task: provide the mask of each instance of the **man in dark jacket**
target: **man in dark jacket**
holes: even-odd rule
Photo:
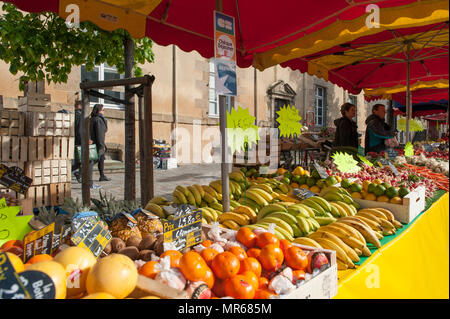
[[[386,110],[384,104],[375,104],[372,109],[372,114],[367,118],[365,122],[367,126],[365,136],[365,153],[372,152],[380,153],[386,149],[385,140],[389,139],[394,137],[396,133],[389,125],[385,123],[385,118]]]
[[[104,163],[106,150],[105,135],[108,129],[106,117],[105,119],[103,115],[104,113],[104,108],[102,104],[95,104],[93,110],[91,114],[90,125],[90,136],[93,143],[97,145],[98,159],[98,168],[100,173],[100,177],[99,181],[109,181],[111,180],[104,175]]]
[[[353,119],[356,114],[356,107],[350,103],[346,103],[341,106],[341,111],[342,117],[334,121],[335,126],[336,124],[336,129],[334,145],[335,147],[340,146],[349,146],[353,147],[358,148],[358,139],[357,124]]]

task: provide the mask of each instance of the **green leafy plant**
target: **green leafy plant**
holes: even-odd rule
[[[0,58],[10,65],[9,70],[13,75],[21,74],[19,88],[23,91],[25,87],[25,83],[29,81],[40,81],[45,79],[49,83],[66,83],[73,66],[79,66],[85,63],[87,71],[92,71],[96,65],[103,63],[116,67],[119,73],[125,73],[125,64],[123,44],[126,37],[130,37],[129,33],[122,29],[116,30],[111,32],[103,30],[90,22],[81,22],[79,28],[68,28],[64,20],[54,13],[47,12],[41,13],[24,13],[11,4],[5,3],[2,7],[4,13],[0,17]],[[142,76],[142,69],[137,65],[155,61],[152,50],[152,41],[145,37],[134,41],[134,76]]]

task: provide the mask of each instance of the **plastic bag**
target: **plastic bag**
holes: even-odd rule
[[[212,241],[217,242],[222,241],[226,241],[226,239],[221,236],[222,231],[221,230],[220,224],[218,222],[214,222],[211,224],[211,228],[209,232],[208,231],[208,236]]]
[[[272,223],[271,222],[268,226],[267,232],[274,234],[275,234],[275,228],[276,224]]]
[[[165,256],[167,257],[162,258],[157,266],[160,265],[161,269],[157,275],[156,274],[155,280],[161,283],[169,286],[176,289],[184,290],[186,283],[186,279],[178,268],[170,268],[170,256]]]
[[[168,250],[178,250],[174,243],[172,242],[167,242],[169,243],[164,242],[163,245],[164,252]]]
[[[206,249],[205,245],[204,247],[203,244],[200,244],[193,247],[193,248],[197,253],[201,253],[204,249]]]
[[[271,279],[268,288],[274,292],[279,295],[282,294],[287,294],[297,288],[294,284],[293,286],[292,280],[281,274],[280,274]]]
[[[229,241],[225,244],[224,249],[228,251],[228,250],[234,246],[237,246],[243,248],[246,252],[247,250],[247,249],[244,245],[239,242],[235,241]]]
[[[212,245],[207,248],[211,248],[216,250],[220,253],[224,252],[225,251],[223,247],[220,243],[213,243]]]
[[[253,233],[258,236],[259,235],[262,233],[267,232],[267,230],[261,227],[256,227],[253,229]]]

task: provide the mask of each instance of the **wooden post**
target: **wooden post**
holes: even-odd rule
[[[135,139],[135,113],[134,94],[129,91],[133,88],[129,85],[125,85],[125,98],[126,102],[125,109],[125,162],[124,199],[130,201],[136,200],[136,180],[135,176],[136,172],[136,159],[135,152],[136,154]],[[129,78],[133,77],[134,59],[134,40],[127,35],[124,40],[125,73],[125,77]]]
[[[139,94],[138,102],[139,114],[139,144],[140,166],[140,180],[141,188],[140,186],[141,192],[141,205],[143,208],[147,204],[146,199],[146,194],[145,190],[148,183],[146,177],[147,179],[147,172],[146,174],[147,168],[149,163],[145,160],[145,139],[146,141],[144,130],[144,124],[145,124],[143,116],[144,111],[143,109],[144,99],[142,94]]]
[[[82,194],[83,204],[89,207],[90,203],[90,176],[89,153],[89,142],[90,136],[89,123],[89,106],[90,104],[88,91],[83,89],[82,96],[82,109],[81,132],[80,131],[81,139],[81,161],[82,183]]]
[[[145,138],[144,149],[144,160],[146,164],[145,176],[146,184],[141,186],[143,189],[143,196],[142,201],[146,203],[152,198],[154,197],[154,189],[153,166],[153,145],[152,122],[152,85],[156,77],[147,75],[147,82],[144,87],[144,134]],[[145,173],[141,171],[141,174]]]

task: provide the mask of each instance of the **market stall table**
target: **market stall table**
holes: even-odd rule
[[[339,299],[370,299],[411,298],[417,299],[424,298],[449,298],[449,192],[443,195],[413,221],[398,231],[395,236],[386,237],[381,241],[382,247],[377,250],[372,250],[372,256],[365,258],[361,258],[360,266],[355,269],[338,272],[338,293],[334,298]]]

